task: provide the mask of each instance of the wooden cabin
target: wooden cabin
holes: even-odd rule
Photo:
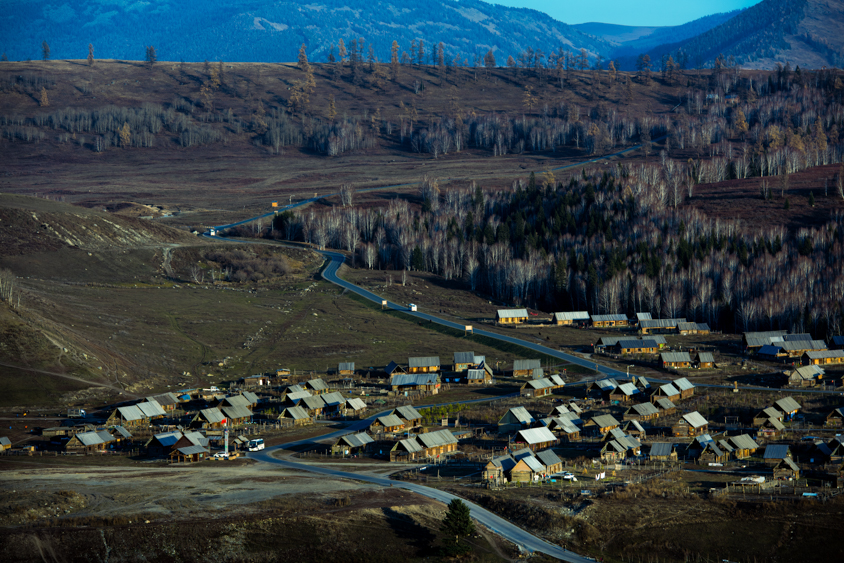
[[[688,322],[680,322],[677,326],[677,332],[681,335],[707,335],[711,333],[711,330],[708,324],[704,323]]]
[[[743,435],[729,437],[727,440],[734,448],[733,454],[736,459],[744,459],[749,457],[757,451],[759,447],[752,437],[746,434],[741,434]]]
[[[402,431],[405,429],[405,425],[399,417],[394,414],[378,417],[370,424],[369,429],[371,433],[393,433]]]
[[[686,399],[692,397],[694,394],[694,386],[687,378],[683,377],[684,378],[679,378],[673,381],[672,384],[680,393],[680,399]]]
[[[831,412],[827,416],[825,420],[825,427],[830,428],[840,428],[844,427],[844,407],[840,407],[835,409]]]
[[[645,421],[654,419],[660,416],[659,411],[653,403],[641,403],[630,406],[624,413],[623,418],[624,421],[632,420]]]
[[[609,399],[612,401],[616,401],[620,403],[630,403],[642,396],[641,391],[632,383],[624,383],[619,385],[609,393]]]
[[[504,414],[498,422],[498,433],[509,433],[518,430],[528,428],[536,422],[535,418],[522,406],[511,408]]]
[[[773,476],[774,480],[797,480],[800,476],[800,470],[798,465],[789,457],[785,457],[774,466],[773,471]]]
[[[278,420],[287,422],[288,421],[292,421],[293,426],[303,426],[315,423],[314,422],[314,418],[303,408],[298,406],[284,408],[278,418]]]
[[[579,325],[587,323],[590,319],[589,313],[585,311],[577,311],[573,312],[555,312],[552,319],[554,323],[559,326],[564,326]]]
[[[475,361],[475,356],[474,352],[471,351],[467,352],[455,352],[453,355],[453,362],[452,371],[457,372],[463,372],[475,366],[478,362]]]
[[[191,445],[187,446],[181,447],[172,450],[169,455],[169,461],[172,463],[190,463],[202,461],[205,459],[209,451],[201,446],[197,445]]]
[[[605,435],[613,429],[620,427],[620,422],[615,419],[612,415],[606,414],[604,415],[598,415],[593,417],[584,424],[584,429],[588,429],[594,435]]]
[[[496,312],[496,323],[503,324],[520,324],[528,321],[529,316],[526,309],[503,309]]]
[[[708,421],[696,411],[690,413],[684,414],[678,422],[672,426],[672,434],[676,437],[694,437],[708,432]]]
[[[349,376],[354,375],[355,369],[355,362],[340,362],[338,365],[338,372],[337,370],[338,375],[345,375]]]
[[[644,319],[639,321],[639,330],[643,335],[659,333],[672,333],[676,332],[680,323],[686,323],[686,318],[676,318],[674,319]]]
[[[672,443],[655,443],[651,445],[648,457],[651,461],[675,461],[678,459],[676,448]]]
[[[700,352],[697,353],[694,361],[695,365],[699,369],[710,369],[715,367],[715,362],[713,353],[709,352]]]
[[[692,365],[692,361],[688,352],[664,352],[660,354],[661,365],[665,369],[674,368],[672,369],[690,368]]]
[[[72,436],[65,445],[66,451],[77,452],[92,453],[106,450],[110,444],[115,443],[115,438],[106,430],[82,432]]]
[[[525,382],[520,389],[520,395],[524,397],[539,397],[546,396],[551,394],[554,386],[546,377],[541,379],[536,379]]]
[[[439,357],[410,357],[408,363],[408,368],[407,372],[410,374],[429,373],[439,372],[441,366]]]
[[[392,376],[390,381],[390,385],[393,391],[403,392],[404,391],[418,390],[436,392],[440,386],[440,380],[438,374],[434,373],[409,373],[405,374],[399,373]]]
[[[840,364],[844,363],[844,350],[824,350],[820,351],[806,351],[801,358],[801,363],[804,365],[823,365]]]
[[[649,354],[653,355],[659,353],[659,346],[656,341],[648,339],[649,340],[629,339],[619,339],[613,348],[613,351],[617,354],[626,355],[641,354],[639,355]]]
[[[630,322],[627,316],[623,314],[609,314],[605,315],[591,315],[591,323],[594,328],[608,328],[629,327]]]
[[[513,439],[513,443],[524,443],[534,451],[544,449],[551,447],[558,442],[557,438],[551,431],[544,427],[528,429],[518,431]]]
[[[541,369],[541,360],[537,359],[522,359],[520,360],[514,360],[512,372],[512,376],[517,377],[528,377],[533,376],[536,369]]]

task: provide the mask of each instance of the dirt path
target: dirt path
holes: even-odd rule
[[[32,368],[0,362],[0,366],[47,375],[58,377],[83,383],[91,387],[99,387],[111,389],[131,398],[139,398],[142,396],[125,391],[122,387],[110,384],[111,383],[102,383],[77,377],[71,375],[53,372]]]

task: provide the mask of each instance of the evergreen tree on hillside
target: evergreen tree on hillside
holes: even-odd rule
[[[89,43],[88,47],[88,51],[87,62],[88,66],[93,66],[94,64],[94,50],[93,45]]]
[[[303,42],[299,50],[298,57],[298,61],[297,65],[299,69],[307,74],[310,73],[310,67],[306,51],[306,46]]]
[[[47,61],[50,57],[50,49],[49,45],[45,39],[42,43],[42,56],[44,61]]]
[[[157,54],[154,46],[146,46],[145,61],[149,68],[152,68],[157,61]]]
[[[399,63],[399,47],[398,42],[394,40],[391,46],[391,59],[390,66],[391,70],[392,80],[397,81],[399,73],[400,64]]]
[[[492,49],[489,49],[484,57],[484,64],[486,68],[490,69],[496,67],[496,60]]]
[[[460,545],[459,541],[461,537],[469,536],[475,532],[475,527],[471,518],[470,509],[462,500],[455,498],[448,504],[448,511],[442,521],[440,529],[447,536],[454,539],[446,543],[445,548],[446,554],[451,555],[457,555],[468,551],[472,548],[466,545]]]
[[[343,39],[341,37],[338,44],[338,52],[339,60],[340,64],[344,64],[346,60],[347,52]]]

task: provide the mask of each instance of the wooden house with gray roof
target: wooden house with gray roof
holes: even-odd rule
[[[338,375],[354,375],[355,369],[355,362],[340,362],[338,365],[338,369],[337,371]]]
[[[613,348],[613,351],[617,354],[625,355],[644,354],[657,354],[659,350],[659,346],[655,340],[649,339],[619,339]]]
[[[440,380],[438,374],[434,373],[408,373],[406,374],[397,374],[393,375],[390,381],[390,385],[393,391],[408,391],[413,390],[434,391],[440,387]]]
[[[654,404],[648,402],[646,403],[641,403],[632,405],[624,412],[623,417],[624,421],[634,420],[639,421],[646,421],[658,418],[660,414],[659,411]]]
[[[11,444],[12,446],[10,439],[7,437],[0,437],[0,452],[6,451],[10,449],[11,449]]]
[[[630,325],[630,322],[627,316],[623,314],[604,314],[600,315],[591,315],[591,323],[594,328],[611,328],[626,327]]]
[[[476,357],[473,351],[467,352],[455,352],[453,355],[453,362],[452,371],[457,372],[462,372],[474,367],[477,363],[475,360]]]
[[[498,429],[499,433],[509,433],[521,429],[528,428],[536,422],[535,418],[522,406],[511,408],[504,414],[498,422]]]
[[[562,441],[567,442],[577,442],[581,440],[581,433],[580,429],[573,421],[560,417],[549,417],[541,421],[550,431]]]
[[[528,321],[529,316],[527,310],[527,309],[522,308],[520,309],[501,309],[496,312],[496,322],[500,324],[520,324]]]
[[[675,445],[671,443],[659,442],[661,443],[655,443],[650,446],[648,457],[651,461],[676,461],[678,457]]]
[[[707,323],[685,322],[679,322],[677,328],[677,332],[681,335],[707,335],[711,333],[711,329]]]
[[[191,421],[190,426],[194,428],[222,428],[223,423],[226,419],[225,415],[217,407],[213,407],[205,409],[200,409]]]
[[[320,395],[328,392],[329,390],[328,386],[322,378],[315,378],[304,383],[303,387],[313,395]]]
[[[660,416],[670,416],[676,412],[676,405],[668,398],[663,397],[661,398],[657,398],[653,403],[659,411]]]
[[[371,450],[375,441],[369,435],[364,432],[353,434],[349,434],[339,437],[331,449],[331,454],[345,456],[366,452]]]
[[[680,400],[680,392],[673,384],[669,383],[655,388],[650,397],[651,401],[655,403],[659,398],[665,398],[672,402]]]
[[[800,404],[795,401],[790,395],[774,402],[774,404],[784,415],[783,419],[788,419],[792,417],[802,408]]]
[[[411,405],[406,405],[395,408],[390,414],[396,415],[404,423],[405,429],[412,429],[421,426],[423,418],[421,414]]]
[[[485,466],[482,473],[482,480],[495,483],[500,482],[509,477],[510,472],[518,462],[509,454],[493,457]]]
[[[630,403],[642,397],[642,393],[640,389],[636,387],[633,383],[622,383],[610,392],[609,397],[610,401],[616,401],[620,403]]]
[[[737,459],[744,459],[751,456],[758,450],[759,446],[753,439],[752,437],[746,434],[728,437],[727,441],[734,447],[733,454]]]
[[[405,428],[405,424],[399,417],[394,414],[389,414],[389,415],[377,417],[370,425],[369,428],[370,432],[375,433],[393,433],[403,431]]]
[[[100,431],[81,432],[72,436],[65,445],[65,450],[73,452],[83,452],[90,453],[100,451],[105,451],[109,445],[115,442],[115,438],[106,430],[98,430]]]
[[[313,424],[314,420],[313,416],[305,409],[299,406],[290,406],[283,409],[278,418],[281,421],[292,422],[293,426],[301,426]]]
[[[550,430],[543,426],[543,427],[532,428],[518,431],[512,441],[518,444],[523,443],[532,448],[534,451],[551,447],[559,441]]]
[[[535,369],[541,369],[541,360],[537,359],[518,359],[513,362],[512,376],[517,377],[529,377],[533,375]]]
[[[680,393],[680,398],[683,399],[689,398],[693,396],[695,387],[687,378],[683,377],[674,380],[672,384]]]
[[[567,326],[585,324],[590,320],[590,314],[586,311],[573,311],[571,312],[557,312],[553,313],[552,319],[555,324],[559,326]]]
[[[773,476],[774,480],[797,480],[800,476],[800,467],[789,457],[785,457],[776,464],[773,469]]]
[[[449,430],[444,429],[420,434],[416,435],[415,439],[423,448],[425,456],[431,458],[440,458],[449,453],[457,450],[458,440]]]
[[[435,356],[430,356],[428,357],[410,357],[408,360],[408,373],[410,374],[439,372],[441,367],[440,358]]]
[[[524,397],[540,397],[550,395],[555,386],[546,378],[541,379],[533,379],[525,382],[520,389],[520,395]]]
[[[844,427],[844,407],[838,407],[830,412],[825,419],[824,427],[831,428],[840,428]]]
[[[690,368],[692,365],[692,361],[688,352],[664,352],[660,354],[661,365],[665,369],[672,368],[676,369],[685,368]]]
[[[715,363],[714,356],[712,352],[698,352],[694,360],[694,365],[699,369],[710,369],[715,367]]]
[[[840,349],[838,350],[832,350],[810,351],[805,352],[801,358],[801,362],[804,366],[813,365],[831,365],[844,363],[844,349]]]
[[[593,416],[591,419],[584,423],[584,430],[589,430],[594,435],[605,435],[613,429],[620,427],[620,422],[615,419],[612,415],[607,414]]]
[[[672,333],[677,331],[679,325],[686,322],[686,318],[675,318],[673,319],[644,319],[639,321],[639,330],[643,335],[655,333]]]
[[[696,411],[682,415],[678,422],[672,426],[672,435],[676,437],[694,437],[708,432],[708,421]]]

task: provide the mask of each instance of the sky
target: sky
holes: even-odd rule
[[[707,15],[749,7],[761,0],[587,0],[583,1],[567,0],[485,0],[492,3],[513,7],[524,7],[544,12],[556,19],[568,24],[592,22],[609,23],[636,26],[665,26],[680,25]]]

